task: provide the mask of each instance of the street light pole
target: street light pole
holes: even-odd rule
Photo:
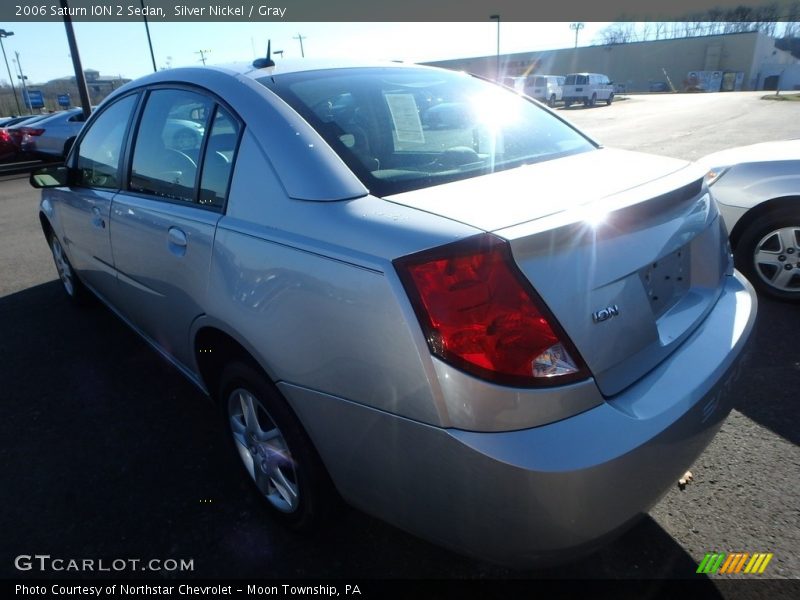
[[[585,28],[585,24],[582,22],[574,22],[569,25],[570,29],[575,30],[575,48],[579,47],[578,46],[578,35],[581,29]]]
[[[9,78],[9,82],[12,88],[12,91],[16,105],[18,110],[18,115],[22,113],[16,92],[16,89],[14,85],[13,80],[8,62],[7,57],[2,40],[6,38],[14,35],[14,31],[7,31],[3,29],[0,29],[0,48],[2,48],[4,59],[6,65]]]
[[[15,51],[16,58],[15,62],[18,68],[19,72],[18,78],[21,80],[23,89],[23,97],[27,100],[26,104],[29,109],[32,110],[31,101],[28,91],[26,83],[26,78],[24,75],[21,65],[19,52]]]
[[[500,80],[500,14],[489,15],[490,20],[497,20],[497,33],[496,56],[496,65],[495,80],[498,81]]]

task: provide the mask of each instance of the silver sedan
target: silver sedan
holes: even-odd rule
[[[700,162],[708,171],[707,180],[729,230],[737,268],[743,272],[760,292],[775,298],[800,302],[800,139],[758,144],[726,150],[704,157]]]
[[[96,295],[219,406],[233,455],[275,517],[293,528],[310,529],[330,518],[340,499],[413,533],[473,556],[518,566],[567,559],[605,544],[661,498],[710,442],[731,408],[730,384],[756,319],[756,293],[734,268],[723,223],[699,168],[684,161],[603,148],[539,103],[466,74],[402,64],[343,64],[260,60],[244,67],[175,69],[150,75],[116,90],[91,116],[64,164],[36,171],[30,180],[43,191],[38,215],[67,296],[79,303]],[[189,149],[164,143],[175,118],[196,120],[197,145]]]

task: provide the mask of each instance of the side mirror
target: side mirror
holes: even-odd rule
[[[31,173],[29,181],[34,188],[47,188],[62,187],[68,185],[69,175],[69,170],[65,165],[43,167],[36,170]]]

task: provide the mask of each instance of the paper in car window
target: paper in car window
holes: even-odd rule
[[[415,98],[413,94],[398,93],[390,93],[385,95],[394,125],[398,142],[413,142],[424,143],[425,140]]]

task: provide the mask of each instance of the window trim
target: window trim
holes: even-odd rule
[[[136,90],[141,96],[132,125],[129,130],[126,140],[124,156],[124,177],[119,190],[127,195],[187,207],[193,207],[206,211],[218,213],[222,215],[226,215],[232,178],[241,141],[246,127],[244,122],[237,112],[226,102],[213,92],[204,87],[187,83],[178,82],[172,83],[166,82],[143,87]],[[198,157],[199,163],[193,186],[193,196],[191,202],[158,196],[154,194],[131,189],[130,184],[132,169],[133,154],[145,108],[151,93],[158,90],[174,90],[191,92],[202,96],[209,100],[211,104]],[[204,205],[199,202],[200,182],[205,163],[205,154],[209,135],[206,135],[211,116],[215,115],[219,106],[223,107],[238,125],[238,134],[232,157],[232,165],[226,188],[225,199],[222,206]]]
[[[196,190],[196,194],[195,203],[201,207],[210,210],[218,211],[224,214],[226,213],[232,179],[236,164],[239,148],[243,135],[244,126],[238,115],[220,102],[216,102],[211,113],[207,126],[208,135],[204,135],[200,153],[202,157],[201,163],[198,169],[197,180],[195,184]],[[237,126],[236,140],[234,144],[231,160],[231,167],[228,173],[222,206],[204,205],[200,203],[200,196],[202,179],[206,168],[207,148],[211,135],[214,121],[220,109],[225,110]]]

